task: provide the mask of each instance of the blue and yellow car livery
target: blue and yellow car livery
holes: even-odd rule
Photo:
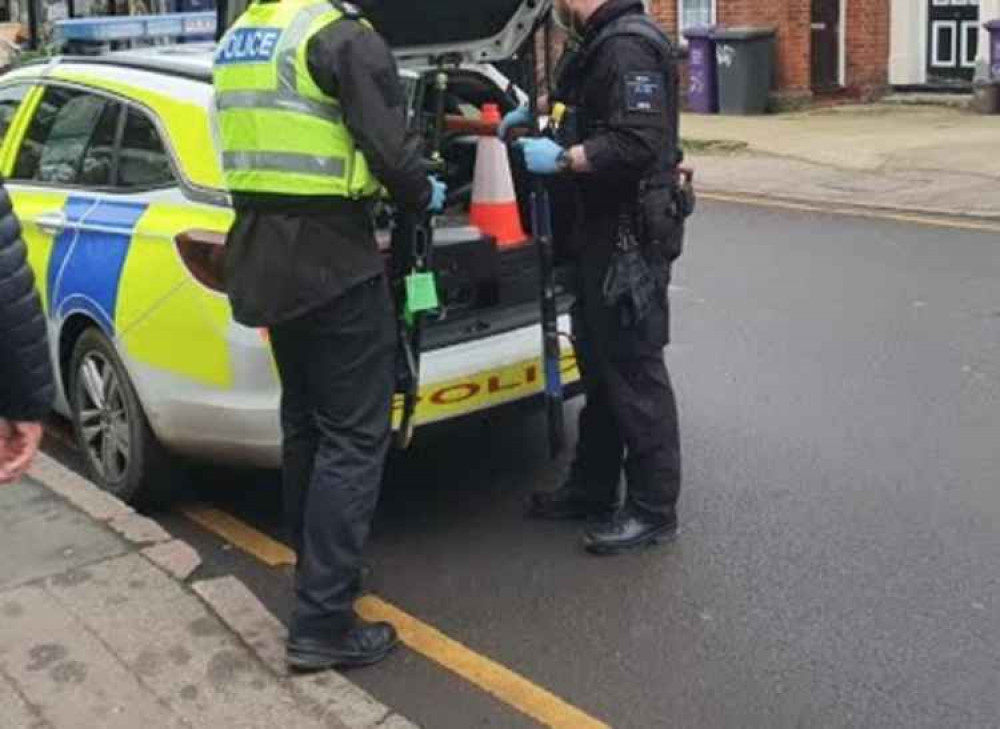
[[[0,166],[20,220],[49,320],[53,357],[62,386],[57,409],[79,421],[71,393],[73,351],[84,332],[97,330],[113,349],[157,441],[172,452],[188,456],[260,466],[275,466],[280,458],[279,387],[265,334],[235,324],[217,275],[224,239],[233,217],[223,185],[212,121],[211,49],[191,46],[128,53],[92,60],[57,60],[16,70],[0,78]],[[44,142],[30,137],[36,119],[51,113],[44,101],[54,88],[114,102],[143,120],[150,131],[142,144],[157,136],[170,177],[150,185],[85,184],[19,176],[20,157],[45,153]],[[417,422],[431,423],[532,396],[541,392],[538,358],[540,334],[536,324],[467,340],[432,352],[427,357]],[[115,139],[113,167],[125,164],[121,128]],[[565,368],[570,381],[578,377],[572,357],[567,355]]]

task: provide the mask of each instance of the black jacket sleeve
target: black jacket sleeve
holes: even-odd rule
[[[608,39],[601,49],[586,87],[588,112],[594,115],[592,127],[596,130],[584,143],[588,159],[596,174],[609,177],[639,178],[659,159],[663,149],[677,136],[671,121],[674,112],[668,106],[677,102],[672,90],[676,82],[674,71],[665,65],[660,53],[645,39],[627,36]]]
[[[408,131],[406,101],[395,60],[387,44],[376,32],[354,20],[342,20],[317,33],[311,40],[307,49],[308,67],[315,82],[323,90],[340,101],[346,123],[359,147],[364,153],[372,171],[397,203],[413,211],[424,211],[430,200],[431,190],[422,156],[422,143],[419,137]]]
[[[0,418],[13,421],[37,421],[47,414],[53,402],[54,389],[44,313],[35,286],[34,277],[27,263],[26,252],[19,224],[14,214],[8,193],[0,183]]]

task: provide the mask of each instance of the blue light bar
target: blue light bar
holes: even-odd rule
[[[214,12],[175,13],[160,15],[83,18],[58,21],[54,24],[56,42],[63,43],[70,41],[100,43],[115,41],[134,41],[167,38],[187,39],[214,36],[218,17]]]

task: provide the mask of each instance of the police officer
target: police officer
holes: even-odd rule
[[[364,624],[354,613],[362,556],[377,500],[390,436],[396,338],[394,311],[374,234],[371,208],[383,185],[397,204],[416,214],[443,206],[445,186],[428,176],[422,157],[422,141],[407,131],[405,99],[392,53],[355,6],[335,0],[256,0],[222,39],[215,59],[214,79],[225,176],[237,214],[227,241],[226,280],[235,318],[246,326],[267,327],[282,385],[283,474],[286,521],[298,559],[286,659],[292,670],[311,670],[368,665],[383,659],[399,641],[391,624]]]
[[[575,261],[577,298],[573,312],[573,332],[586,394],[574,464],[564,485],[556,491],[532,495],[529,510],[538,517],[556,519],[594,518],[584,535],[584,547],[593,554],[616,554],[675,536],[678,524],[676,508],[681,482],[677,407],[662,352],[669,339],[668,285],[672,261],[679,255],[684,215],[676,205],[676,168],[679,163],[677,75],[671,43],[644,11],[642,0],[555,0],[555,19],[569,31],[571,49],[560,63],[554,99],[567,107],[555,140],[544,137],[520,140],[527,166],[536,175],[558,176],[571,189],[555,197],[556,217],[569,220],[572,228],[563,247]],[[639,315],[623,301],[608,299],[610,271],[618,265],[623,243],[638,236],[645,277],[656,281],[654,294]],[[647,193],[671,210],[657,220],[644,220]],[[527,112],[518,109],[505,119],[500,134],[528,122]],[[623,504],[618,488],[624,466],[627,488]],[[658,229],[644,230],[647,222]]]

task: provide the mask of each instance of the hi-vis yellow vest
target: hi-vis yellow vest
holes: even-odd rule
[[[310,38],[328,25],[341,21],[345,14],[327,0],[284,0],[253,3],[223,38],[216,53],[213,73],[226,183],[230,191],[358,198],[376,195],[380,187],[343,120],[339,102],[322,91],[314,82],[307,67],[307,48]]]

